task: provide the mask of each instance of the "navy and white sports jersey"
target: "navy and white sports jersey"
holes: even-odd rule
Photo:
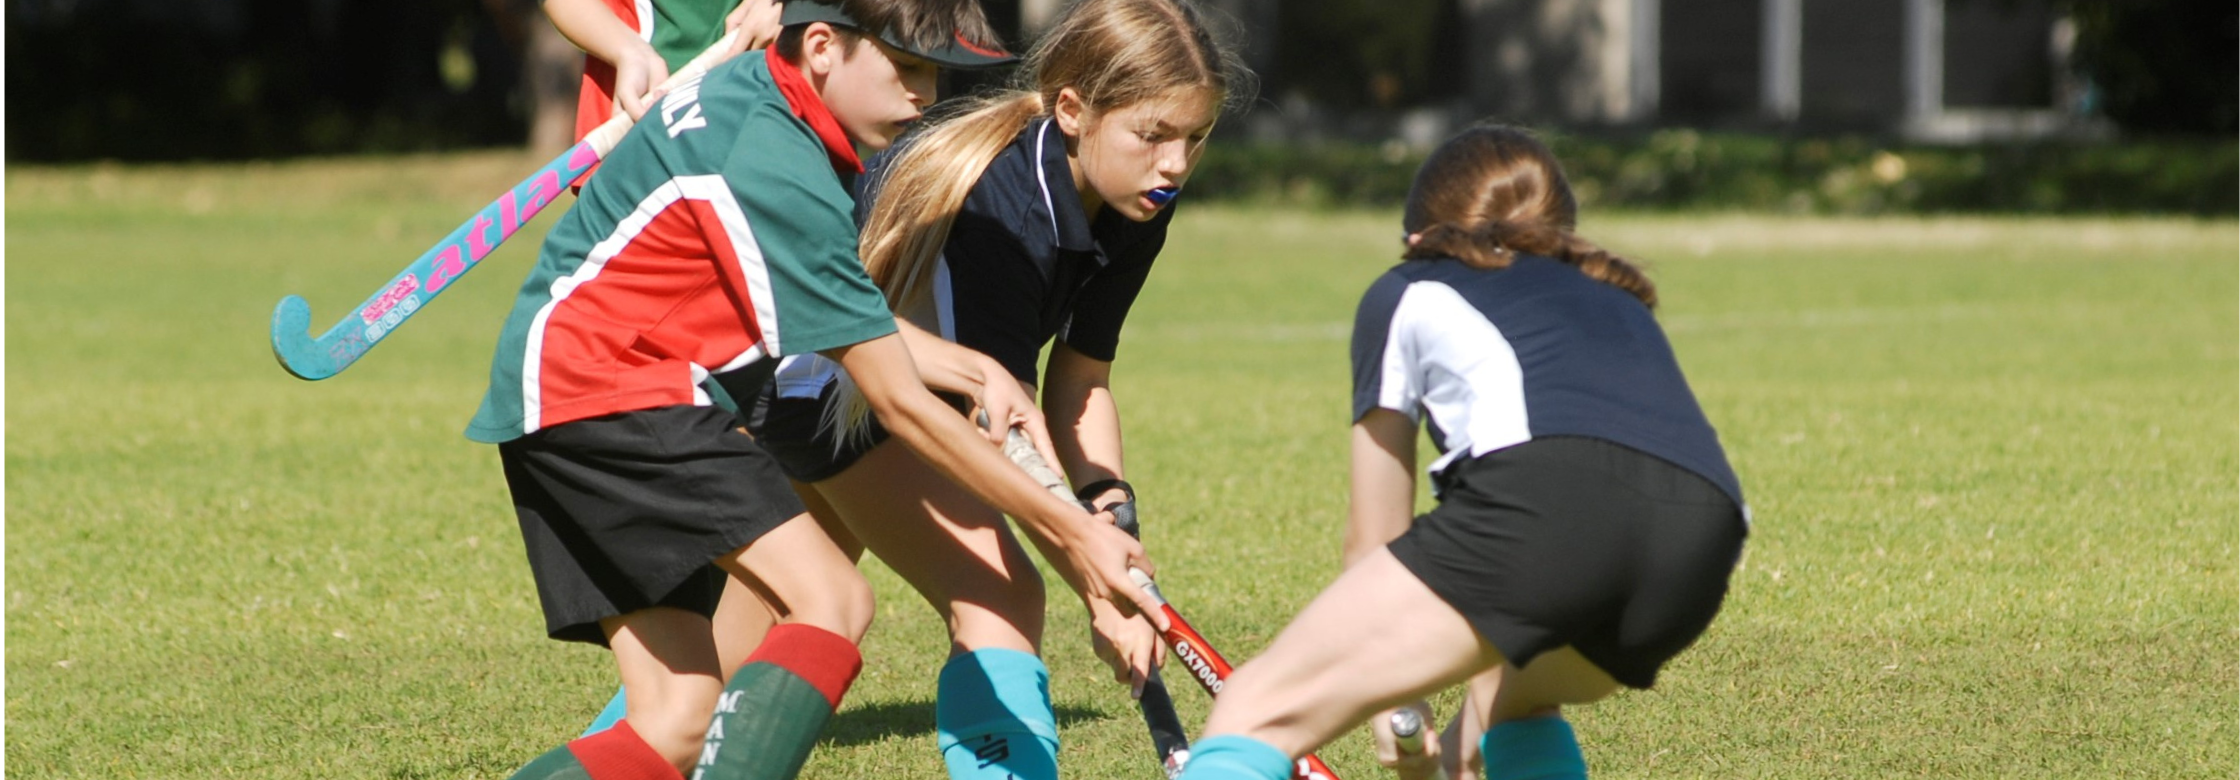
[[[1544,436],[1585,436],[1616,442],[1673,463],[1707,479],[1743,505],[1739,483],[1649,309],[1627,292],[1586,276],[1575,267],[1550,258],[1519,254],[1509,268],[1485,271],[1451,259],[1407,261],[1385,273],[1363,296],[1353,333],[1354,421],[1376,408],[1392,409],[1420,422],[1428,414],[1429,431],[1442,456],[1428,468],[1435,477],[1455,462]]]
[[[1037,359],[1043,345],[1054,338],[1087,357],[1108,362],[1115,359],[1122,325],[1163,245],[1174,208],[1171,204],[1146,222],[1136,223],[1108,208],[1092,219],[1082,208],[1066,152],[1066,136],[1048,118],[1032,121],[991,163],[967,195],[944,244],[933,273],[933,313],[900,312],[947,339],[991,356],[1022,382],[1039,385]],[[815,397],[836,374],[837,366],[822,358],[790,358],[777,375],[779,393],[789,397]],[[867,216],[886,166],[896,155],[894,149],[867,162],[858,199],[858,223]]]

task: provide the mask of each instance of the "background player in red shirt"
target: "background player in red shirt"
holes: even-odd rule
[[[781,0],[649,0],[544,0],[542,8],[562,35],[587,53],[577,111],[575,137],[580,138],[609,119],[618,107],[635,120],[661,95],[653,90],[675,70],[732,30],[741,30],[730,54],[763,48],[775,40],[780,31]]]

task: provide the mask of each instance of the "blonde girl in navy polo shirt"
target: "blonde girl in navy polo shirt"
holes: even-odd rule
[[[1572,233],[1577,208],[1559,166],[1544,146],[1519,129],[1479,125],[1436,149],[1416,178],[1406,209],[1406,260],[1374,283],[1360,304],[1354,336],[1353,466],[1346,569],[1266,650],[1227,680],[1183,778],[1187,780],[1283,780],[1295,759],[1369,718],[1494,669],[1500,681],[1463,722],[1488,724],[1479,749],[1488,780],[1584,778],[1585,760],[1558,707],[1600,700],[1620,686],[1650,688],[1661,666],[1700,636],[1719,610],[1748,528],[1740,486],[1653,316],[1655,289],[1636,267]],[[1428,467],[1440,503],[1413,520],[1415,432],[1425,426],[1442,456]],[[1382,757],[1396,762],[1386,717],[1375,717]]]
[[[1038,387],[1051,434],[1039,444],[1078,486],[1123,478],[1120,422],[1108,383],[1121,325],[1164,241],[1170,200],[1185,183],[1221,110],[1250,77],[1189,4],[1175,0],[1082,0],[1065,9],[1029,54],[1017,90],[977,97],[872,164],[861,184],[862,257],[896,313],[924,330],[989,355],[1029,388]],[[938,681],[938,743],[951,777],[1055,780],[1058,732],[1039,649],[1043,636],[1045,589],[1025,548],[997,510],[944,480],[867,416],[858,394],[828,362],[798,359],[781,370],[754,429],[837,539],[859,541],[913,585],[949,623],[951,656]],[[1105,599],[1088,598],[1099,653],[1121,678],[1139,686],[1163,651],[1154,628]],[[1128,499],[1124,485],[1085,497],[1101,508]],[[1054,339],[1047,365],[1037,367],[1038,351]]]

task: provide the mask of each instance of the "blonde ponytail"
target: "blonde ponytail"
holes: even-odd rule
[[[894,151],[894,157],[859,196],[873,204],[859,235],[859,256],[894,313],[939,336],[942,332],[931,299],[934,273],[944,244],[965,199],[990,164],[1031,121],[1043,113],[1043,100],[1034,92],[1006,91],[965,99],[953,116],[938,121]],[[832,402],[825,404],[820,426],[838,432],[834,445],[868,444],[870,405],[845,371],[839,372]]]
[[[873,204],[860,233],[859,253],[871,278],[881,289],[893,311],[932,332],[940,332],[931,298],[938,257],[965,199],[992,162],[1034,119],[1045,116],[1061,91],[1071,87],[1094,113],[1115,110],[1143,101],[1171,96],[1182,90],[1204,90],[1228,103],[1251,93],[1252,77],[1232,48],[1217,40],[1189,0],[1077,0],[1066,7],[1027,55],[1015,89],[964,99],[956,110],[916,132],[893,152],[880,177],[861,195]],[[839,432],[838,442],[859,441],[868,434],[868,405],[843,371],[832,403],[826,404],[823,424]]]
[[[873,204],[861,233],[859,252],[867,271],[897,313],[913,308],[930,293],[932,272],[949,230],[967,195],[993,160],[1043,109],[1042,99],[1033,92],[1008,91],[968,99],[954,118],[939,122],[905,145],[863,195]],[[930,329],[936,324],[920,322]]]

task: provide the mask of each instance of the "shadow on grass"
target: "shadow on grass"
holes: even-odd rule
[[[903,737],[932,733],[935,728],[936,705],[931,701],[888,701],[857,707],[848,707],[836,714],[828,724],[820,741],[823,745],[845,747],[876,743],[894,737]],[[1106,719],[1114,715],[1101,709],[1059,704],[1056,708],[1056,716],[1061,729],[1083,722]]]

